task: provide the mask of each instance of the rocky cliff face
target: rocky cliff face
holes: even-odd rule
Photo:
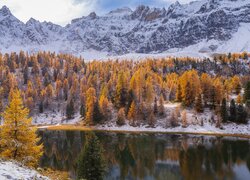
[[[223,49],[228,41],[234,39],[242,24],[246,27],[250,26],[250,0],[202,0],[183,5],[177,2],[171,5],[167,9],[151,8],[143,5],[136,8],[134,11],[128,8],[121,8],[114,10],[103,16],[99,16],[93,12],[88,16],[72,20],[72,22],[65,27],[46,22],[39,22],[32,18],[25,24],[12,15],[9,9],[5,5],[0,11],[0,50],[21,50],[19,49],[30,50],[50,50],[60,52],[70,53],[78,55],[85,51],[92,49],[98,51],[107,52],[113,54],[124,54],[133,52],[140,53],[150,53],[155,52],[160,53],[172,49],[182,49],[187,47],[197,45],[195,50],[218,51],[227,51],[228,47]],[[235,51],[239,51],[250,50],[250,41],[244,40],[240,47],[235,48]],[[248,29],[243,31],[249,36],[250,30]]]

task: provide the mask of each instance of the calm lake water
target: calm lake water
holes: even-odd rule
[[[159,134],[129,134],[96,132],[96,134],[105,150],[105,157],[107,165],[107,170],[106,179],[110,180],[127,179],[129,180],[138,179],[152,180],[150,179],[165,180],[185,179],[188,180],[215,180],[217,179],[250,180],[250,141],[237,138],[228,138],[201,136],[175,135]],[[77,157],[83,147],[85,140],[86,132],[78,131],[46,131],[38,131],[45,146],[45,153],[41,160],[41,167],[48,167],[59,170],[65,170],[70,172],[71,177],[75,177],[76,163]]]

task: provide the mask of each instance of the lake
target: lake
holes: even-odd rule
[[[228,179],[239,180],[250,180],[250,141],[246,139],[223,137],[183,135],[177,135],[145,133],[139,134],[100,132],[95,132],[100,141],[105,151],[104,155],[107,166],[107,171],[105,179],[112,180],[125,179],[130,180],[139,179],[152,180],[150,179],[163,180],[181,179],[190,180]],[[75,178],[76,162],[77,157],[84,145],[86,132],[80,131],[58,131],[40,130],[38,133],[41,137],[45,147],[45,152],[40,163],[41,167],[47,167],[58,170],[69,171],[71,178]]]

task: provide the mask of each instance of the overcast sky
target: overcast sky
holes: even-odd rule
[[[61,25],[65,25],[71,21],[72,19],[88,15],[91,12],[95,11],[99,15],[104,14],[116,8],[127,6],[133,9],[137,6],[142,4],[157,7],[167,7],[176,0],[0,0],[0,6],[6,5],[16,17],[25,22],[32,17],[40,21],[50,21]],[[179,0],[180,3],[187,3],[193,0]]]

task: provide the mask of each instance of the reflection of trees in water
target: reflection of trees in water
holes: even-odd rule
[[[249,145],[249,141],[233,141],[223,140],[219,138],[212,142],[212,147],[207,147],[204,145],[200,145],[188,148],[188,149],[180,151],[180,165],[182,174],[187,180],[200,179],[233,179],[234,176],[233,167],[236,164],[243,164],[247,161],[249,161],[250,156]],[[248,168],[250,171],[249,165]]]
[[[150,179],[182,179],[179,174],[185,179],[215,179],[232,179],[233,175],[233,165],[246,163],[250,170],[250,150],[248,141],[239,141],[227,140],[220,138],[212,138],[180,136],[176,135],[156,135],[152,134],[146,135],[134,135],[110,133],[96,133],[105,150],[105,157],[109,169],[111,170],[118,166],[119,167],[120,179],[145,179],[146,177]],[[45,131],[39,133],[43,138],[45,149],[45,154],[41,160],[42,167],[50,167],[62,170],[68,170],[74,174],[76,168],[75,165],[76,159],[85,141],[85,133],[73,131]],[[114,172],[110,170],[108,176]]]

